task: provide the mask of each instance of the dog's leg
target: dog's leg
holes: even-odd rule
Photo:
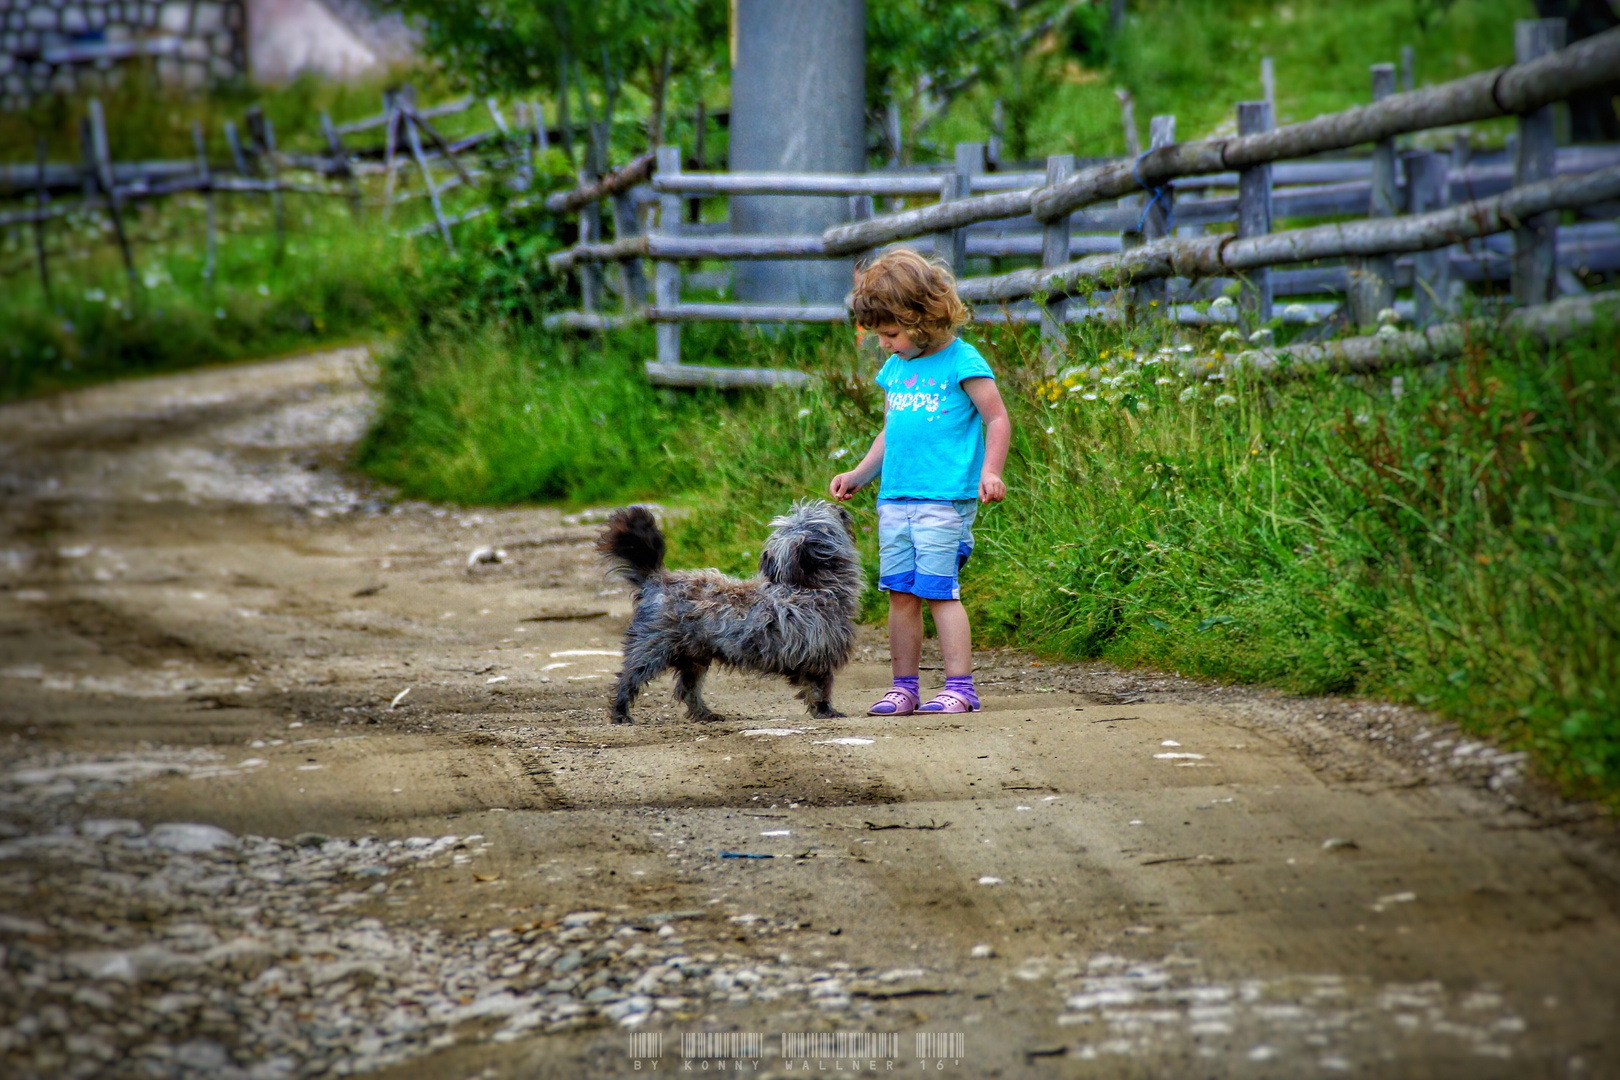
[[[690,719],[697,721],[715,721],[721,718],[704,703],[701,694],[701,685],[710,664],[680,657],[673,663],[676,673],[676,695],[687,707]]]
[[[627,724],[632,722],[629,711],[631,706],[643,687],[669,665],[667,650],[650,646],[646,641],[638,642],[626,641],[624,662],[619,677],[613,709],[613,724]]]
[[[829,672],[811,672],[792,677],[793,684],[803,687],[797,695],[804,701],[809,712],[817,719],[840,718],[845,715],[835,709],[831,701],[831,692],[833,681],[833,674]]]

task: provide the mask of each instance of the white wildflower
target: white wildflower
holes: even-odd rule
[[[1179,400],[1183,403],[1190,401],[1197,397],[1199,392],[1198,385],[1190,385],[1183,389],[1179,396]]]
[[[1213,312],[1222,312],[1231,309],[1235,306],[1233,301],[1230,297],[1222,296],[1212,301],[1209,309]]]
[[[1260,328],[1250,335],[1248,340],[1253,344],[1268,345],[1273,341],[1273,331],[1269,328]]]
[[[1379,327],[1376,333],[1378,337],[1386,340],[1396,338],[1401,332],[1396,325],[1388,324],[1384,324]]]
[[[1081,395],[1083,401],[1094,401],[1098,400],[1098,394],[1091,392],[1089,392]]]
[[[1173,384],[1173,380],[1171,378],[1162,376],[1155,380],[1155,384],[1160,386]]]
[[[807,407],[800,409],[797,413],[797,418],[802,419],[806,418],[811,415],[811,410]]]
[[[1045,434],[1051,435],[1055,433],[1055,428],[1050,426],[1045,429]]]
[[[1145,413],[1150,411],[1150,406],[1147,402],[1138,400],[1135,404],[1135,410],[1139,413]]]
[[[850,451],[848,447],[841,447],[832,451],[829,455],[829,460],[838,460],[848,455]]]
[[[1231,342],[1238,342],[1242,340],[1242,336],[1238,332],[1231,330],[1226,330],[1220,336],[1218,341],[1223,344]]]
[[[1214,400],[1214,404],[1218,407],[1227,407],[1236,404],[1236,399],[1233,395],[1224,393],[1217,396]]]
[[[1309,317],[1309,310],[1304,304],[1298,303],[1288,304],[1283,313],[1284,318],[1293,319],[1304,319]]]
[[[1193,346],[1189,344],[1184,344],[1177,347],[1177,351],[1183,354],[1187,354],[1194,351]]]
[[[1401,322],[1401,317],[1394,307],[1385,307],[1378,312],[1377,318],[1377,322],[1383,325],[1389,325]]]

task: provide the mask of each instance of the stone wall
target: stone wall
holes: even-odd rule
[[[195,87],[247,74],[247,33],[246,0],[0,0],[0,110],[21,108],[43,95],[113,88],[126,76],[130,65],[149,66],[161,80]]]

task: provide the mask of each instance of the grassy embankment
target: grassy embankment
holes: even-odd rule
[[[378,334],[405,314],[409,283],[432,248],[394,238],[391,231],[422,221],[426,201],[399,207],[385,228],[375,204],[356,222],[343,199],[287,194],[285,244],[277,243],[270,202],[262,196],[219,195],[217,266],[212,278],[206,276],[205,210],[202,196],[187,195],[126,205],[124,217],[139,281],[131,290],[106,214],[100,211],[54,219],[45,228],[52,293],[47,297],[38,274],[32,226],[0,229],[0,401],[116,377],[278,353]],[[304,78],[277,90],[234,85],[203,97],[158,89],[134,78],[126,90],[104,95],[112,155],[116,161],[192,160],[192,121],[202,120],[215,164],[229,160],[221,125],[257,104],[271,120],[284,150],[325,150],[318,115],[326,109],[338,124],[380,111],[380,83],[350,86]],[[0,115],[0,160],[32,165],[36,138],[47,138],[51,162],[79,161],[77,127],[84,101],[56,99],[27,112]],[[6,210],[32,204],[8,201]]]
[[[1133,0],[1124,33],[1112,40],[1103,32],[1108,4],[1079,7],[1075,25],[1087,31],[1042,41],[1025,65],[1011,66],[958,101],[926,134],[948,156],[955,141],[982,141],[990,129],[994,99],[1004,101],[1007,156],[1038,159],[1046,154],[1117,155],[1126,152],[1115,87],[1131,90],[1142,144],[1146,147],[1148,119],[1155,114],[1175,114],[1181,140],[1235,130],[1235,102],[1261,98],[1260,65],[1263,55],[1274,59],[1278,123],[1296,122],[1365,102],[1370,98],[1369,64],[1397,61],[1404,46],[1413,49],[1415,83],[1419,86],[1446,81],[1490,66],[1513,62],[1513,21],[1537,16],[1530,0],[1368,0],[1301,3],[1296,0]],[[1472,126],[1474,136],[1498,146],[1512,122],[1495,121]],[[1416,139],[1448,146],[1453,132],[1439,132]]]
[[[983,513],[964,589],[981,643],[1014,643],[1055,657],[1098,657],[1309,691],[1375,695],[1432,706],[1480,734],[1526,749],[1570,791],[1613,795],[1620,785],[1620,352],[1614,327],[1553,349],[1482,337],[1458,364],[1404,372],[1400,397],[1388,377],[1211,383],[1183,379],[1157,350],[1182,344],[1212,349],[1211,333],[1156,326],[1087,326],[1076,331],[1068,386],[1043,381],[1026,333],[970,331],[998,372],[1016,424],[1008,502]],[[725,330],[696,347],[717,359],[792,364],[822,373],[807,391],[679,397],[647,388],[637,371],[652,336],[643,331],[599,345],[523,329],[446,327],[417,331],[383,368],[383,410],[360,461],[371,472],[417,495],[465,502],[671,500],[691,509],[672,526],[672,562],[748,572],[770,517],[795,497],[821,495],[831,475],[861,453],[881,422],[873,357],[858,355],[847,333],[808,332],[766,346]],[[868,557],[874,553],[870,491],[856,500]]]

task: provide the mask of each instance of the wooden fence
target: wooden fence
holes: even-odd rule
[[[672,385],[757,385],[794,380],[794,373],[700,368],[680,362],[680,323],[698,321],[815,323],[847,321],[845,306],[684,302],[682,265],[705,261],[863,258],[899,242],[950,262],[983,321],[1040,320],[1043,336],[1055,344],[1068,320],[1115,315],[1130,302],[1186,322],[1241,318],[1271,321],[1276,297],[1342,293],[1352,323],[1369,328],[1405,288],[1413,298],[1398,305],[1421,326],[1447,320],[1468,282],[1508,282],[1515,302],[1529,306],[1583,290],[1575,271],[1620,271],[1620,228],[1613,220],[1620,195],[1620,146],[1556,147],[1556,103],[1611,80],[1620,66],[1620,29],[1565,47],[1563,20],[1522,20],[1516,27],[1516,64],[1423,89],[1395,93],[1395,65],[1372,67],[1372,104],[1277,127],[1268,101],[1239,103],[1236,136],[1176,143],[1174,117],[1153,117],[1150,149],[1136,158],[1078,163],[1066,154],[1050,157],[1043,171],[988,171],[982,145],[958,145],[954,167],[935,173],[889,171],[859,176],[682,172],[680,150],[668,146],[592,183],[547,200],[554,211],[582,213],[581,242],[550,257],[553,269],[581,274],[586,309],[548,315],[550,325],[595,330],[639,319],[658,324],[658,357],[647,365],[651,380]],[[817,236],[729,236],[726,222],[683,223],[688,199],[761,193],[849,199],[851,221]],[[1504,152],[1474,152],[1460,135],[1446,152],[1398,148],[1397,140],[1414,132],[1517,116],[1517,134]],[[601,199],[656,205],[658,228],[647,232],[635,215],[617,214],[617,237],[609,242],[582,220]],[[622,266],[621,311],[601,310],[603,263]],[[1036,268],[968,278],[970,260],[1039,260]],[[1236,283],[1241,298],[1235,312],[1210,311],[1192,302],[1220,295]],[[1360,221],[1277,231],[1279,219],[1353,217]],[[1341,304],[1290,305],[1283,318],[1315,320]],[[933,199],[928,205],[876,215],[875,200]],[[655,262],[651,303],[638,284],[641,259]],[[1321,157],[1370,145],[1371,155],[1352,159]],[[1558,218],[1573,209],[1595,219],[1562,226]]]
[[[539,106],[524,105],[525,121],[514,129],[493,100],[480,103],[468,98],[420,110],[409,87],[385,94],[383,113],[357,122],[335,126],[325,113],[319,118],[325,153],[289,152],[278,146],[273,122],[257,110],[249,110],[241,126],[225,121],[222,133],[228,159],[213,158],[200,122],[193,129],[195,156],[188,160],[124,162],[111,159],[105,113],[99,100],[89,99],[80,129],[81,161],[69,163],[47,162],[42,141],[35,163],[0,165],[0,197],[24,204],[0,213],[0,228],[32,225],[35,264],[47,297],[52,292],[47,230],[53,222],[75,215],[104,214],[108,220],[133,292],[138,289],[136,254],[126,224],[126,210],[136,203],[200,193],[206,201],[206,277],[214,275],[219,234],[216,195],[261,196],[272,206],[278,243],[285,241],[286,195],[344,198],[357,218],[369,202],[378,202],[384,222],[402,202],[425,197],[431,205],[433,221],[411,232],[435,232],[453,249],[452,226],[489,211],[478,206],[455,217],[446,216],[441,196],[453,187],[505,184],[521,192],[534,186],[535,153],[546,149],[550,141]],[[470,110],[481,103],[490,115],[492,128],[447,140],[431,121]],[[422,182],[419,191],[396,191],[402,171],[413,168]],[[381,143],[351,146],[345,138],[381,129]],[[368,194],[362,184],[380,178],[382,191]]]

